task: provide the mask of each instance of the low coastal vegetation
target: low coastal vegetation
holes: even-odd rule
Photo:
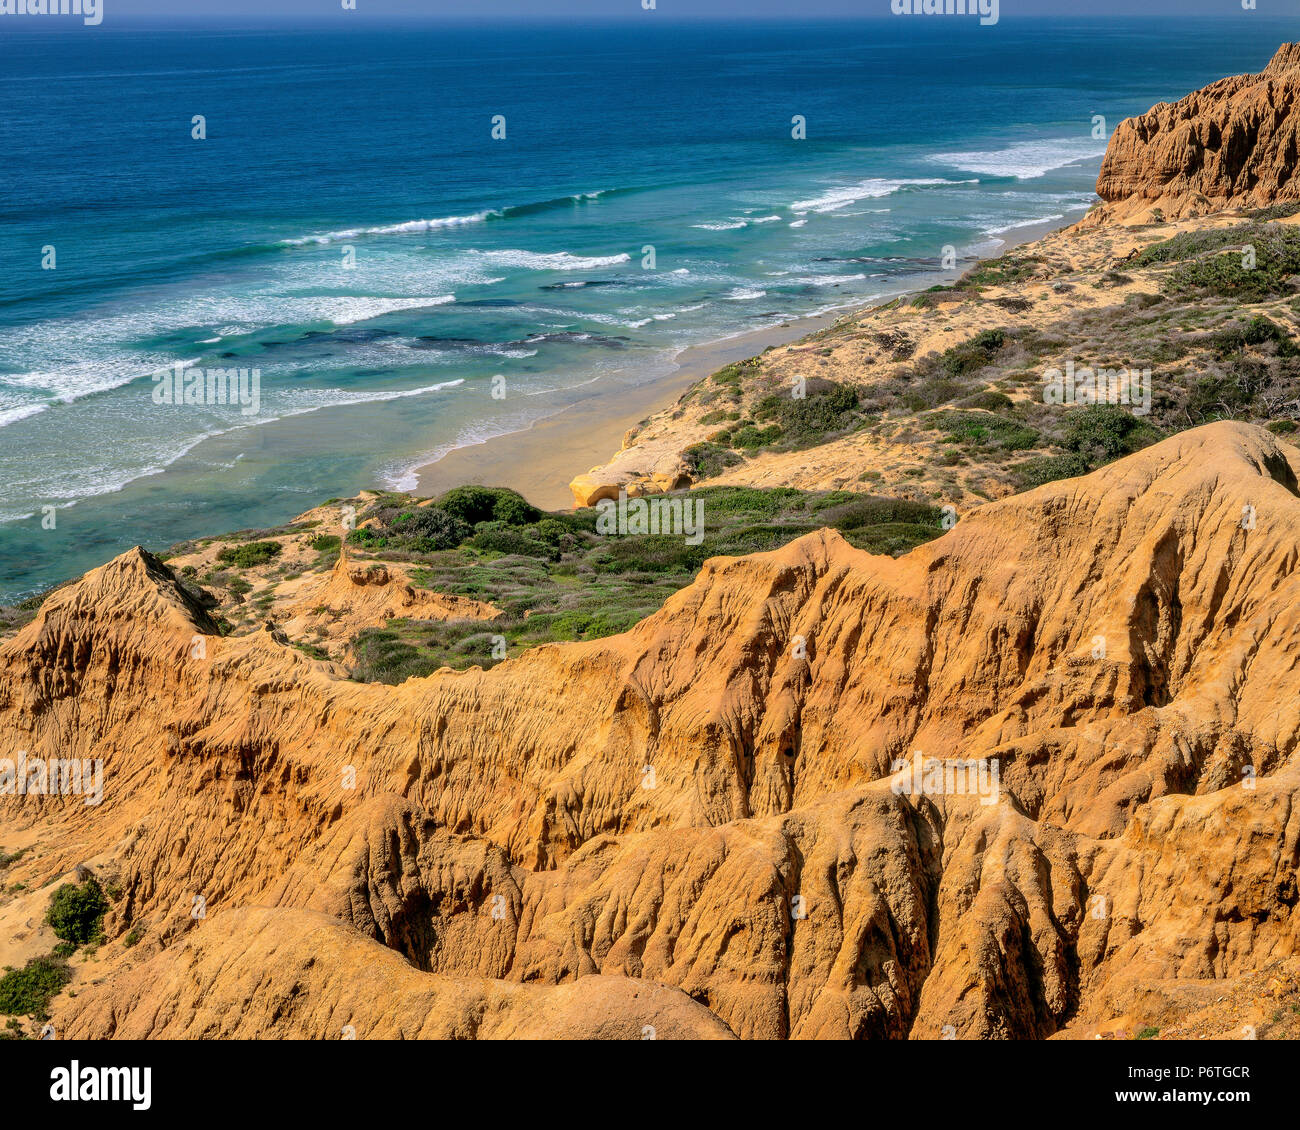
[[[432,590],[487,601],[503,612],[492,622],[391,620],[356,636],[353,678],[394,683],[444,667],[489,666],[528,647],[545,643],[597,638],[625,631],[660,607],[669,596],[692,581],[707,557],[769,551],[821,527],[835,527],[854,545],[876,552],[898,554],[943,533],[941,511],[928,505],[849,492],[806,492],[785,489],[705,488],[691,495],[702,502],[705,521],[699,543],[660,534],[599,535],[595,508],[551,515],[535,509],[512,491],[474,487],[457,489],[421,508],[408,496],[382,495],[359,517],[363,525],[349,535],[349,551],[412,564],[411,580]]]

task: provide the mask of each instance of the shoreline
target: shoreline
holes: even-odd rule
[[[939,282],[950,285],[988,259],[988,255],[975,260],[950,278],[948,272],[931,272],[918,276],[908,286],[882,292],[867,302],[852,302],[830,311],[683,348],[674,359],[675,369],[664,376],[602,396],[598,392],[535,422],[525,428],[452,449],[435,460],[412,469],[416,482],[411,494],[432,498],[460,485],[507,487],[517,491],[541,510],[572,510],[576,504],[569,483],[590,469],[607,463],[621,448],[627,431],[676,402],[689,388],[726,365],[758,354],[769,347],[792,343],[849,316],[903,296],[917,294]],[[1002,242],[994,257],[1073,225],[1085,212],[1058,220],[1037,220],[988,237]]]

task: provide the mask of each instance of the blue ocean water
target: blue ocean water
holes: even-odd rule
[[[580,396],[607,396],[668,371],[681,348],[889,293],[937,266],[945,244],[967,257],[995,251],[999,234],[1030,221],[1073,218],[1087,208],[1104,144],[1093,131],[1224,75],[1263,67],[1287,29],[1264,20],[1019,22],[1006,18],[991,29],[963,20],[879,19],[852,23],[575,27],[414,27],[339,31],[101,28],[8,33],[0,41],[0,601],[73,575],[138,542],[161,548],[185,536],[279,523],[320,500],[375,485],[411,486],[413,469],[452,447],[516,430]],[[155,404],[152,374],[175,363],[260,370],[260,408]],[[792,138],[793,116],[806,118],[806,139]],[[192,138],[194,115],[205,117],[206,139]],[[495,376],[506,377],[504,400],[490,395]],[[505,116],[505,139],[492,138],[494,116]],[[52,245],[57,269],[41,269]]]

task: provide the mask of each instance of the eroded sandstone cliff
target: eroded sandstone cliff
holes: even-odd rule
[[[826,530],[768,554],[710,561],[696,582],[622,637],[537,648],[487,671],[443,672],[396,687],[355,684],[265,632],[223,639],[158,561],[134,550],[48,598],[37,619],[0,648],[0,733],[34,757],[103,757],[106,795],[98,807],[74,797],[3,797],[6,829],[33,847],[9,872],[29,885],[20,910],[37,921],[54,884],[83,861],[121,889],[106,922],[110,957],[55,1007],[64,1036],[332,1036],[511,1035],[735,1035],[755,1037],[1038,1037],[1085,1030],[1133,1007],[1135,988],[1195,986],[1290,958],[1296,941],[1300,703],[1300,518],[1296,451],[1257,427],[1222,422],[1181,434],[1100,471],[977,508],[940,539],[899,559],[867,555]],[[915,754],[998,767],[997,795],[902,792],[896,762]]]
[[[1224,78],[1173,103],[1160,103],[1146,113],[1121,122],[1111,138],[1098,179],[1097,190],[1105,205],[1089,215],[1088,222],[1128,218],[1149,219],[1156,208],[1167,218],[1204,215],[1216,211],[1300,200],[1300,43],[1283,44],[1262,73]]]

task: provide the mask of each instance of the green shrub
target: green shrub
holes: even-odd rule
[[[1091,464],[1081,455],[1073,453],[1031,459],[1013,468],[1019,489],[1026,490],[1046,483],[1079,476],[1089,473],[1092,469]]]
[[[716,382],[728,387],[734,391],[738,391],[744,375],[757,369],[760,364],[760,358],[753,357],[726,366],[713,374],[712,379]]]
[[[962,442],[976,445],[996,447],[1009,451],[1025,450],[1040,445],[1041,437],[1037,431],[1017,420],[988,413],[945,411],[935,417],[935,424],[946,438],[953,442]]]
[[[1003,393],[994,391],[983,391],[962,401],[960,406],[964,408],[981,409],[989,411],[1001,411],[1010,409],[1014,407],[1013,401]]]
[[[606,539],[604,558],[593,563],[603,572],[624,572],[692,574],[700,568],[708,554],[717,552],[716,548],[706,549],[704,545],[691,546],[680,536],[647,535],[632,537],[613,537]]]
[[[752,425],[747,425],[736,430],[730,437],[730,442],[733,447],[744,449],[751,449],[770,445],[776,442],[781,438],[782,430],[779,426],[773,425],[763,429]]]
[[[240,568],[258,567],[269,562],[283,551],[280,542],[261,541],[226,547],[219,551],[217,561]]]
[[[931,377],[917,384],[903,387],[897,394],[897,400],[911,411],[924,411],[937,407],[950,401],[967,390],[965,383],[942,377]]]
[[[471,526],[483,521],[498,520],[513,526],[532,525],[543,516],[541,511],[526,501],[518,492],[505,488],[492,488],[477,486],[464,486],[451,489],[437,500],[436,507]]]
[[[729,450],[712,443],[698,443],[689,447],[682,452],[683,461],[694,480],[706,479],[720,474],[727,468],[741,462],[741,457]]]
[[[568,523],[549,517],[541,520],[536,527],[537,538],[544,543],[553,547],[557,547],[569,544],[573,537],[572,527]]]
[[[1240,377],[1212,376],[1199,378],[1188,394],[1186,409],[1189,416],[1198,422],[1227,417],[1231,418],[1249,409],[1255,395]]]
[[[372,629],[361,632],[353,643],[358,662],[351,672],[352,678],[364,682],[381,682],[392,685],[400,683],[411,677],[425,677],[438,667],[437,661],[427,653],[401,640],[395,632],[381,629]]]
[[[1271,342],[1276,344],[1278,356],[1291,356],[1299,351],[1287,330],[1258,313],[1243,325],[1235,325],[1215,333],[1211,340],[1216,351],[1221,357],[1240,352],[1246,348]]]
[[[309,547],[320,552],[326,552],[339,549],[341,545],[341,538],[337,535],[321,534],[311,539],[308,543]]]
[[[949,348],[940,357],[939,363],[942,370],[953,378],[962,377],[979,370],[991,364],[1006,341],[1005,332],[999,329],[982,331],[969,340]]]
[[[582,638],[592,623],[593,617],[590,613],[578,611],[568,611],[552,617],[550,624],[550,632],[553,637],[563,640],[577,640]]]
[[[983,262],[961,279],[957,285],[963,288],[976,287],[986,285],[1003,285],[1024,280],[1035,274],[1043,259],[1031,255],[1021,256],[1007,254],[997,259]]]
[[[1163,288],[1167,294],[1189,297],[1209,293],[1251,302],[1288,291],[1288,280],[1300,270],[1300,232],[1293,227],[1274,224],[1249,224],[1233,228],[1185,233],[1148,249],[1134,261],[1139,265],[1157,262],[1173,262],[1177,264],[1164,280]],[[1246,246],[1255,247],[1256,259],[1254,268],[1243,266],[1242,248]]]
[[[80,884],[63,884],[54,892],[45,918],[56,936],[75,945],[85,945],[102,940],[102,921],[108,902],[98,882],[93,877]]]
[[[472,532],[470,525],[459,517],[438,506],[420,508],[398,515],[391,527],[392,532],[400,538],[402,543],[420,552],[434,552],[458,547]]]
[[[869,526],[882,526],[894,524],[923,525],[937,528],[940,516],[939,511],[929,505],[905,500],[874,496],[859,496],[858,500],[825,511],[821,519],[842,532],[862,529]]]
[[[1245,214],[1252,219],[1266,221],[1273,221],[1288,218],[1300,212],[1300,203],[1292,202],[1277,204],[1247,211]]]
[[[66,963],[49,957],[32,958],[21,970],[10,970],[0,977],[0,1014],[13,1015],[32,1015],[40,1019],[46,1018],[49,1001],[71,980],[72,974]]]
[[[484,530],[470,538],[467,544],[477,549],[511,555],[517,555],[546,558],[551,556],[553,552],[552,547],[518,530],[506,528]]]
[[[771,394],[761,399],[755,407],[755,418],[778,428],[782,446],[794,449],[816,445],[830,437],[847,431],[857,423],[858,391],[854,386],[819,381],[819,387],[827,389],[798,399],[789,394]]]
[[[1132,260],[1132,266],[1141,267],[1165,263],[1181,262],[1231,247],[1239,247],[1249,242],[1252,234],[1262,230],[1255,225],[1241,225],[1231,228],[1201,229],[1180,233],[1166,240],[1153,244],[1142,251]]]
[[[691,491],[690,496],[701,500],[709,520],[738,515],[759,518],[769,518],[788,508],[799,507],[806,496],[804,492],[794,488],[756,488],[727,486],[723,487],[707,487]]]
[[[1152,428],[1124,407],[1117,405],[1091,405],[1067,410],[1062,446],[1094,463],[1106,462],[1137,450],[1157,437]]]

